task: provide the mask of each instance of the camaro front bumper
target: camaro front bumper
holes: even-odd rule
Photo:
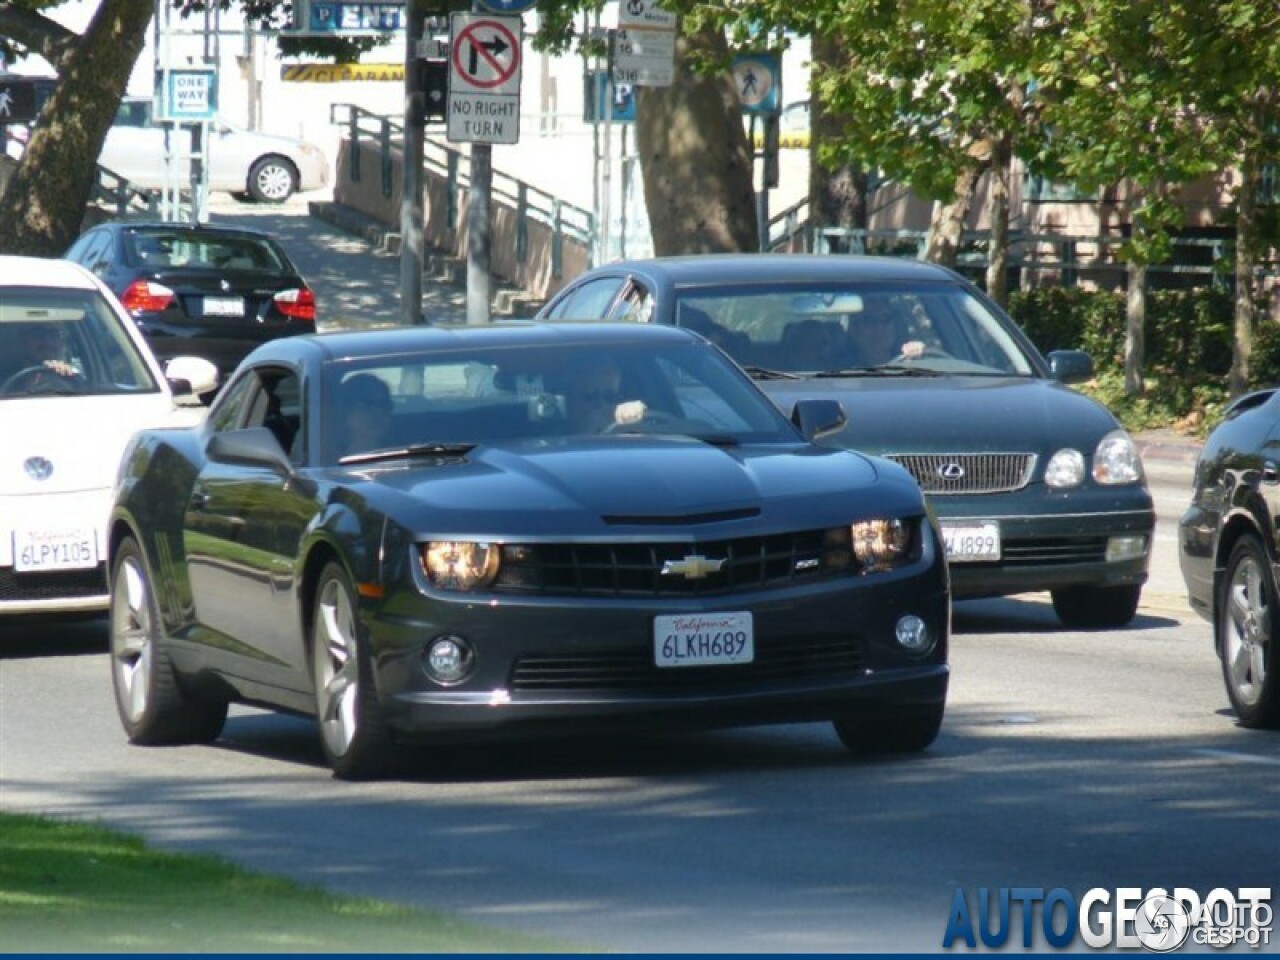
[[[949,675],[947,663],[950,609],[945,573],[936,563],[926,571],[881,573],[810,585],[703,601],[521,598],[483,603],[431,603],[429,616],[374,615],[368,620],[378,691],[389,723],[404,733],[450,735],[558,727],[588,732],[600,726],[697,728],[822,720],[871,714],[883,718],[934,711],[945,702]],[[656,665],[655,617],[665,613],[750,612],[755,649],[752,663],[670,667]],[[425,650],[442,635],[461,638],[475,654],[474,672],[453,688],[433,682],[424,666]],[[904,615],[923,619],[935,644],[926,654],[909,654],[896,639],[895,629]]]

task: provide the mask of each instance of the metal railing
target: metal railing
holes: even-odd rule
[[[105,167],[97,166],[96,177],[90,195],[90,202],[112,216],[121,219],[159,216],[160,198],[158,193],[135,186],[125,178]]]
[[[1116,256],[1116,250],[1129,239],[1115,235],[1071,236],[1010,231],[1007,264],[1009,268],[1034,273],[1041,272],[1058,274],[1055,282],[1065,286],[1077,285],[1082,274],[1123,272],[1127,265]],[[819,253],[877,253],[923,259],[928,231],[912,229],[871,229],[815,228],[811,232],[812,249]],[[1212,285],[1226,285],[1230,279],[1229,259],[1235,247],[1230,240],[1221,238],[1176,237],[1171,240],[1175,259],[1195,256],[1195,251],[1207,251],[1206,263],[1155,263],[1147,267],[1148,274],[1190,276]],[[990,242],[990,231],[964,231],[956,264],[961,269],[985,269],[989,261],[986,245]],[[1259,274],[1273,274],[1273,265],[1259,266]]]
[[[529,183],[493,169],[491,203],[505,205],[515,212],[516,262],[525,262],[529,247],[529,225],[531,221],[543,223],[551,232],[552,274],[559,277],[563,262],[563,245],[567,239],[582,244],[590,253],[596,247],[596,225],[594,212],[564,201]],[[397,119],[375,114],[353,104],[331,104],[330,121],[344,128],[351,145],[348,174],[353,181],[360,181],[367,173],[361,166],[359,145],[363,142],[375,143],[380,161],[377,173],[384,198],[392,195],[395,172],[393,158],[403,142],[403,123]],[[438,137],[427,134],[424,145],[424,166],[427,171],[445,180],[447,200],[444,213],[447,227],[456,231],[465,193],[470,187],[470,157]]]

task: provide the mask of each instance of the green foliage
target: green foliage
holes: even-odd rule
[[[1049,287],[1012,292],[1009,312],[1043,353],[1058,349],[1082,349],[1093,357],[1097,378],[1083,390],[1108,405],[1130,430],[1179,424],[1201,431],[1216,422],[1227,399],[1226,379],[1232,360],[1233,303],[1230,294],[1214,288],[1149,292],[1145,333],[1144,393],[1132,399],[1126,395],[1124,374],[1125,302],[1123,294],[1077,288]],[[1252,368],[1253,386],[1280,383],[1280,325],[1269,319],[1259,303]]]

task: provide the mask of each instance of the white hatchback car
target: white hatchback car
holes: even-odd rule
[[[121,455],[132,434],[141,428],[198,424],[204,413],[197,396],[216,387],[217,369],[205,359],[177,357],[162,370],[120,302],[99,280],[81,266],[61,260],[0,255],[0,615],[107,610],[108,592],[105,564],[108,539],[107,521]]]
[[[238,129],[216,119],[210,126],[210,141],[206,148],[209,190],[230,192],[238,198],[270,203],[282,203],[296,192],[320,189],[328,185],[330,164],[322,148],[307,141]],[[168,132],[173,160],[173,182],[182,188],[190,180],[191,128],[154,122],[150,98],[127,97],[122,101],[97,163],[140,188],[162,191],[171,175],[166,164],[165,136]]]

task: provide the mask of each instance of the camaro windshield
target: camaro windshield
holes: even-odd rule
[[[966,289],[957,284],[876,285],[792,284],[784,285],[750,285],[714,290],[701,287],[679,293],[674,322],[701,333],[744,366],[769,374],[802,372],[810,374],[887,375],[920,371],[991,376],[1029,376],[1035,369],[1006,324]]]
[[[390,456],[430,455],[453,446],[588,437],[680,436],[718,445],[797,441],[797,434],[777,409],[717,352],[696,343],[528,346],[463,350],[335,362],[328,367],[324,384],[329,461],[362,462],[381,451]]]

